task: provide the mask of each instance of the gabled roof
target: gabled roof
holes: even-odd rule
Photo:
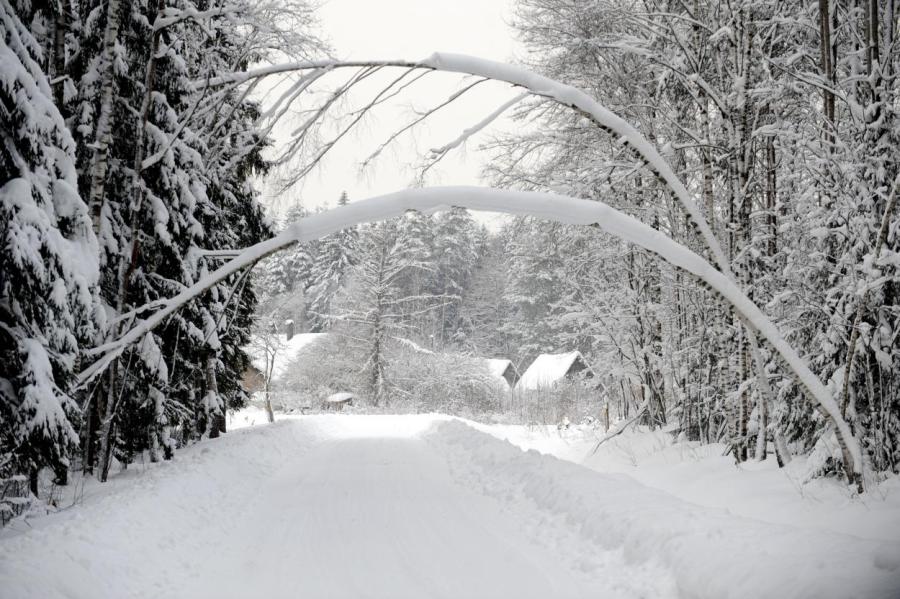
[[[351,401],[356,398],[355,394],[347,392],[338,392],[340,393],[335,393],[327,397],[325,401],[328,403],[343,403]]]
[[[519,377],[518,373],[511,361],[507,359],[486,358],[484,361],[491,376],[509,386],[514,385]],[[511,369],[511,373],[507,372]]]
[[[578,350],[561,354],[540,354],[528,368],[519,380],[518,387],[524,389],[536,389],[549,387],[561,380],[573,370],[591,370]]]

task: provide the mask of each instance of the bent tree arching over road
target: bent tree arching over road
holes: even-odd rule
[[[751,344],[756,355],[754,331],[759,333],[776,351],[832,426],[842,451],[845,472],[849,481],[862,488],[862,456],[860,447],[832,395],[765,314],[745,295],[736,282],[724,253],[690,193],[656,149],[635,128],[579,90],[517,67],[462,55],[436,54],[420,62],[384,61],[359,62],[321,61],[285,64],[198,81],[195,88],[241,85],[280,73],[308,72],[288,93],[290,102],[314,80],[335,68],[395,68],[432,70],[473,75],[518,86],[531,93],[574,109],[630,147],[670,191],[700,235],[716,266],[667,236],[601,202],[578,199],[557,194],[465,187],[412,189],[365,200],[308,217],[273,238],[243,250],[223,266],[170,299],[154,305],[156,311],[116,339],[86,353],[97,359],[78,376],[82,386],[98,375],[126,348],[191,300],[229,276],[255,264],[259,259],[297,242],[312,240],[354,225],[400,216],[409,209],[427,212],[455,206],[473,209],[534,216],[566,224],[596,226],[619,238],[649,250],[679,268],[693,274],[724,298],[747,326]],[[765,376],[758,377],[765,387]]]

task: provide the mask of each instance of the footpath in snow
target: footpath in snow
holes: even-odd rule
[[[332,416],[298,417],[235,431],[180,452],[173,462],[133,468],[102,486],[89,481],[78,504],[6,531],[0,536],[0,595],[5,599],[164,597],[179,598],[280,597],[456,597],[648,597],[896,597],[900,587],[900,529],[877,538],[765,521],[686,501],[622,474],[604,474],[534,451],[526,451],[459,421],[427,416]],[[495,427],[491,434],[510,433]]]

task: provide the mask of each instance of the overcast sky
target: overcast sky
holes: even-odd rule
[[[342,191],[346,190],[351,199],[359,199],[408,187],[415,176],[411,166],[429,148],[440,146],[454,139],[462,130],[480,120],[516,93],[507,86],[493,83],[484,84],[432,119],[414,135],[400,139],[364,175],[360,175],[359,162],[367,156],[398,127],[414,116],[413,112],[440,103],[463,84],[463,78],[454,75],[434,74],[425,77],[394,103],[375,114],[336,147],[321,167],[309,175],[301,188],[272,201],[279,212],[299,200],[308,208],[334,204]],[[507,62],[515,55],[515,41],[509,24],[512,7],[511,0],[328,0],[319,11],[322,33],[329,40],[339,58],[423,58],[436,51],[464,53]],[[469,142],[466,148],[448,155],[429,177],[428,184],[479,184],[478,175],[484,156],[475,149],[486,137],[482,134]],[[360,90],[354,98],[357,102],[367,100],[377,89],[371,86]],[[396,77],[400,71],[384,75],[387,79]]]

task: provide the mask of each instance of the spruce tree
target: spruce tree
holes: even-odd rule
[[[349,228],[329,235],[319,240],[317,253],[310,269],[307,308],[310,331],[317,332],[327,329],[332,299],[341,286],[348,270],[356,263],[358,235],[356,228]],[[349,203],[348,195],[344,191],[337,202],[340,207]]]
[[[30,474],[32,492],[37,493],[37,472],[45,466],[53,469],[59,482],[65,482],[70,453],[78,440],[79,410],[71,394],[72,376],[80,346],[91,340],[101,320],[94,288],[98,277],[96,240],[91,230],[87,207],[78,195],[73,140],[54,102],[51,87],[41,67],[45,58],[39,44],[7,0],[0,0],[0,65],[0,136],[3,145],[0,154],[0,275],[0,422],[0,476],[23,471]]]
[[[434,225],[434,238],[429,289],[433,295],[443,297],[440,309],[435,312],[435,322],[434,333],[437,345],[443,346],[452,342],[455,333],[460,327],[459,310],[470,281],[471,275],[477,261],[477,228],[469,212],[461,208],[454,208],[436,215]]]

